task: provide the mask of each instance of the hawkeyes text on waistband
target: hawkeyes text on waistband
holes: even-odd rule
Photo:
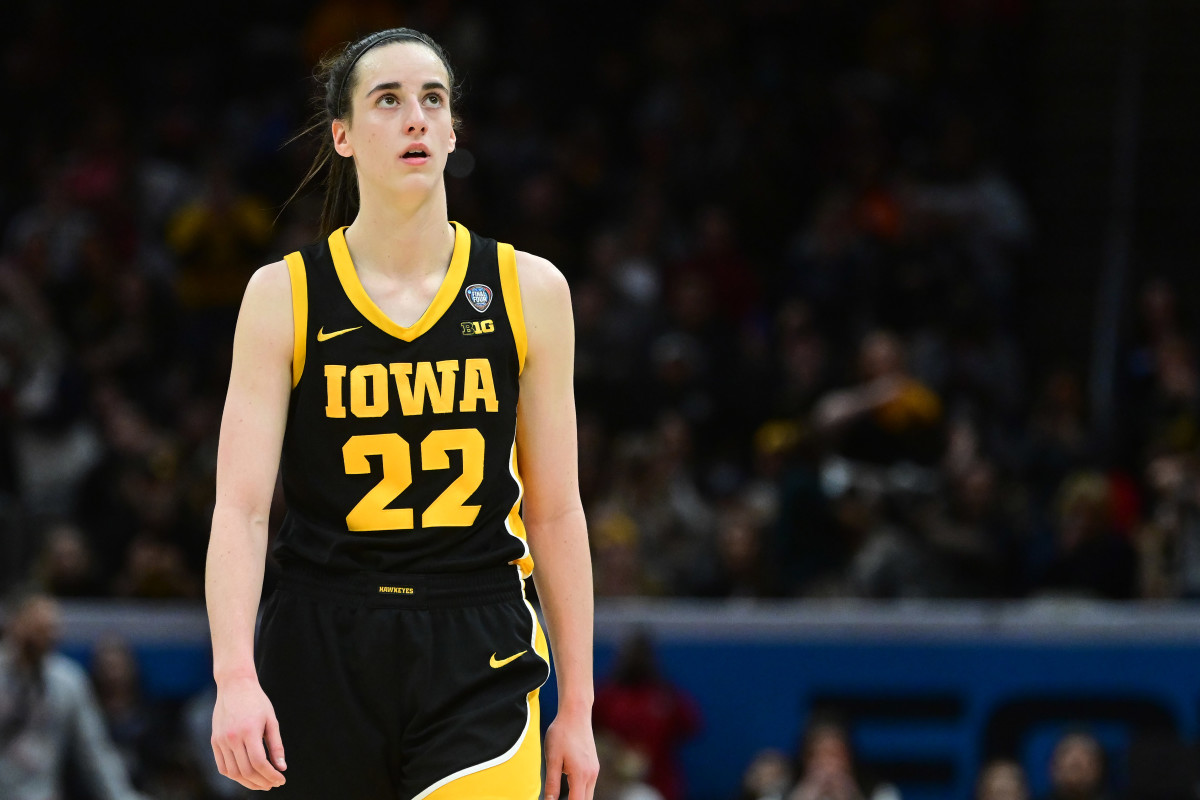
[[[292,592],[366,605],[429,607],[468,606],[521,600],[524,595],[518,566],[507,565],[474,572],[454,573],[393,574],[368,572],[348,573],[334,573],[304,565],[290,564],[283,567],[279,577],[279,587]]]

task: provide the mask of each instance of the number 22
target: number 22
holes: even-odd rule
[[[346,474],[369,474],[372,468],[367,456],[377,455],[382,457],[382,478],[358,503],[345,518],[350,531],[368,531],[410,529],[414,528],[414,511],[410,508],[387,508],[413,482],[410,444],[396,433],[353,435],[342,448]],[[479,429],[434,430],[421,442],[421,470],[428,471],[446,469],[450,467],[449,450],[462,451],[463,472],[421,514],[421,527],[465,527],[474,523],[480,509],[480,505],[464,505],[466,501],[482,483],[485,443]]]

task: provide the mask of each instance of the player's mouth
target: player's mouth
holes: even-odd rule
[[[401,159],[404,163],[415,166],[426,163],[430,157],[430,151],[422,144],[418,144],[409,147],[402,155]]]

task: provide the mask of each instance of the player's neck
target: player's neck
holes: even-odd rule
[[[452,253],[455,239],[453,229],[448,223],[445,197],[443,193],[407,213],[381,204],[366,203],[345,233],[347,244],[357,270],[384,273],[400,278],[410,277],[419,278],[437,272],[445,272]]]

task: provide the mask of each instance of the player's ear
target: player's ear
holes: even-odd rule
[[[335,151],[340,155],[344,157],[352,157],[354,153],[353,147],[348,140],[348,127],[344,121],[340,119],[334,119],[332,123],[332,138]]]
[[[449,146],[448,153],[453,153],[456,147],[456,133],[452,128],[449,140]]]

